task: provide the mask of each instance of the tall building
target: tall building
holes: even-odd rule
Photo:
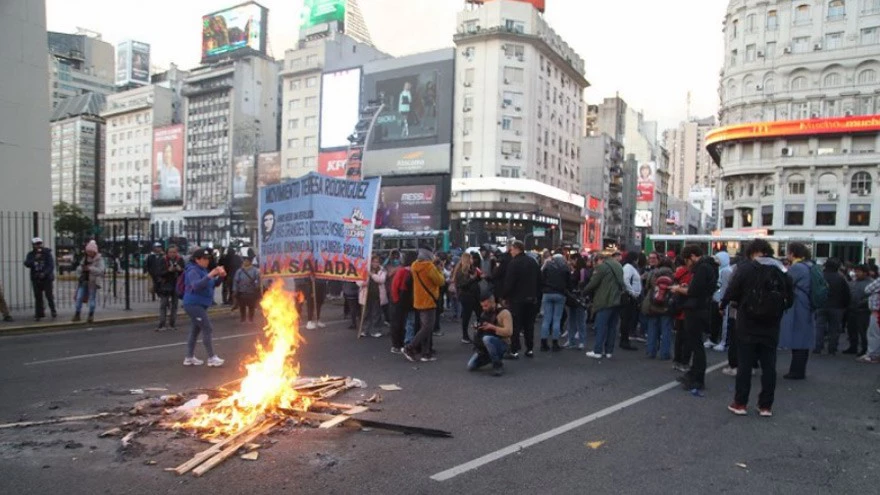
[[[300,39],[314,39],[338,33],[344,33],[359,43],[372,46],[373,45],[370,34],[357,0],[348,0],[327,2],[320,0],[306,0],[300,28]]]
[[[95,221],[103,209],[103,192],[101,178],[101,166],[104,160],[104,121],[101,116],[105,103],[105,96],[95,93],[85,94],[61,100],[55,108],[50,118],[50,143],[51,158],[50,162],[52,197],[53,204],[64,202],[80,207],[85,215]]]
[[[370,45],[344,34],[333,31],[326,36],[299,41],[297,47],[286,51],[281,72],[282,109],[281,128],[281,164],[283,177],[298,177],[312,171],[318,171],[319,145],[319,128],[322,93],[322,78],[324,73],[332,73],[361,66],[371,61],[390,57]],[[352,107],[342,110],[354,114],[358,112],[360,93],[358,88],[355,101],[346,100]],[[346,136],[355,130],[351,129],[342,129]],[[326,111],[339,107],[328,106]]]
[[[693,119],[687,122],[681,122],[677,128],[667,129],[663,134],[663,141],[670,155],[669,166],[669,194],[678,198],[686,198],[692,186],[700,186],[706,188],[715,188],[720,170],[718,166],[713,162],[704,145],[706,134],[716,126],[716,119],[712,116],[701,119]]]
[[[56,106],[61,99],[90,92],[105,95],[112,94],[115,90],[115,51],[111,44],[102,40],[99,33],[81,30],[75,34],[48,32],[49,64],[49,93],[52,106]]]
[[[877,119],[880,87],[880,3],[873,1],[771,1],[731,0],[724,20],[725,60],[719,83],[721,96],[720,127],[707,135],[708,151],[721,167],[721,225],[726,232],[762,229],[778,235],[821,234],[864,234],[875,256],[880,248],[878,202],[880,123]],[[859,244],[843,245],[834,253],[828,244],[819,243],[815,255],[820,259],[831,255],[850,260],[861,258]]]
[[[233,238],[252,239],[256,225],[255,207],[256,181],[255,161],[257,153],[274,150],[277,142],[277,89],[278,67],[277,62],[259,54],[228,58],[194,69],[185,80],[183,89],[186,136],[186,155],[183,202],[187,238],[225,244]],[[167,138],[173,143],[172,135]]]
[[[582,189],[585,195],[602,200],[602,247],[623,246],[632,243],[634,208],[626,208],[624,193],[624,152],[623,145],[611,138],[608,134],[603,134],[581,138]]]
[[[189,76],[189,72],[179,69],[176,64],[172,63],[166,71],[151,75],[151,83],[157,86],[167,88],[173,92],[172,99],[172,123],[181,123],[184,121],[182,107],[183,109],[183,102],[182,91],[185,79]]]
[[[471,4],[457,15],[457,30],[453,38],[456,49],[456,74],[454,112],[452,197],[449,205],[454,227],[472,232],[470,243],[499,243],[512,236],[522,239],[537,232],[550,232],[543,238],[545,244],[578,243],[586,199],[581,194],[582,171],[579,157],[584,115],[583,91],[589,84],[585,78],[584,61],[547,23],[537,8],[530,3],[511,0],[497,0],[476,5]]]
[[[171,89],[153,85],[109,95],[102,115],[106,122],[106,152],[103,170],[104,198],[103,217],[108,218],[142,218],[149,220],[153,195],[154,165],[153,128],[173,124],[173,104],[174,94]]]

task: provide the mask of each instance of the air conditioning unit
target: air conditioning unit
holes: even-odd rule
[[[464,130],[462,134],[466,136],[470,134],[470,131],[468,130]]]
[[[822,49],[822,44],[820,43],[815,43],[813,49],[817,51]]]
[[[472,83],[470,82],[465,82],[462,84],[466,87],[471,87]]]
[[[869,196],[870,194],[869,192],[864,190],[861,190],[858,192],[858,196],[862,197]]]
[[[791,54],[792,50],[790,46],[786,46],[785,48],[784,46],[783,53],[786,54]]]
[[[765,56],[765,55],[764,51],[759,50],[758,52],[757,50],[757,57],[760,58],[764,58]]]
[[[463,112],[469,112],[471,111],[471,107],[464,107],[463,110]]]
[[[467,162],[468,161],[470,160],[470,156],[464,156],[464,158]]]
[[[757,85],[756,86],[756,91],[763,91],[763,86],[759,84]]]
[[[504,80],[504,84],[510,84],[510,82],[506,77]]]
[[[810,118],[811,118],[815,119],[820,117],[820,115],[818,113],[814,112],[810,114]]]
[[[785,157],[790,157],[794,155],[793,150],[793,149],[786,147],[785,147],[781,149],[781,155]]]
[[[517,159],[521,159],[522,157],[520,153],[516,153],[518,154],[515,154],[515,158]]]
[[[516,132],[515,130],[515,134],[518,136],[521,136],[522,134],[522,132],[518,130]]]
[[[521,107],[518,106],[516,107],[515,108],[516,111],[521,111]]]
[[[839,199],[839,195],[836,193],[830,193],[827,195],[827,199],[831,201],[835,201]]]
[[[853,111],[851,110],[846,110],[844,113],[845,116],[848,117],[849,117],[853,115]]]

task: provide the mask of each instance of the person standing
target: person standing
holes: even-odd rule
[[[414,254],[408,251],[404,258],[404,264],[396,272],[391,284],[391,290],[390,294],[392,309],[391,336],[392,345],[391,352],[395,354],[400,354],[404,346],[414,336],[415,315],[413,308],[413,282],[411,272],[411,266],[414,261]]]
[[[869,296],[868,304],[871,312],[867,334],[867,345],[866,352],[857,358],[858,362],[874,364],[880,363],[880,278],[876,278],[869,283],[865,289],[865,293]]]
[[[359,302],[364,312],[364,326],[361,330],[360,337],[370,336],[376,338],[382,337],[381,327],[384,323],[384,316],[381,307],[387,303],[387,293],[385,286],[387,274],[382,266],[379,255],[372,255],[370,272],[367,280],[356,282],[359,288]]]
[[[704,388],[706,365],[706,355],[702,337],[704,332],[710,328],[710,306],[711,298],[715,291],[718,278],[717,266],[711,257],[704,257],[701,248],[696,245],[687,245],[682,250],[681,255],[693,276],[689,285],[678,285],[671,288],[672,292],[684,297],[683,307],[684,311],[684,344],[687,350],[692,353],[693,361],[689,371],[678,379],[687,390],[700,390]]]
[[[658,353],[658,342],[660,360],[671,360],[672,322],[673,316],[670,312],[669,301],[671,294],[668,289],[673,285],[673,273],[671,260],[664,260],[652,268],[649,276],[645,281],[645,295],[641,307],[641,313],[645,316],[646,334],[646,353],[648,358],[655,359]]]
[[[78,284],[75,303],[75,314],[72,321],[78,323],[81,319],[81,310],[84,302],[88,302],[89,306],[89,311],[87,319],[88,324],[93,322],[97,301],[97,295],[101,280],[103,279],[105,266],[102,256],[98,251],[97,243],[93,240],[90,240],[85,247],[85,254],[78,268]]]
[[[638,267],[639,253],[635,251],[629,251],[624,259],[623,269],[624,291],[621,302],[620,342],[619,347],[625,350],[634,351],[638,349],[630,342],[630,337],[635,335],[637,325],[639,321],[639,300],[642,290],[641,278]]]
[[[541,270],[542,278],[542,310],[544,315],[541,328],[541,351],[545,352],[551,349],[548,345],[548,339],[552,339],[552,348],[554,352],[560,351],[559,340],[561,332],[561,322],[566,300],[565,292],[568,286],[568,280],[570,276],[570,272],[563,254],[558,253],[553,255],[551,259]]]
[[[3,291],[2,282],[0,280],[0,314],[2,314],[4,322],[10,322],[14,321],[11,315],[6,302]]]
[[[715,260],[719,267],[719,276],[718,287],[713,296],[713,308],[718,306],[726,290],[733,272],[730,261],[730,255],[724,251],[720,251],[714,255]],[[724,352],[727,350],[728,324],[728,312],[713,312],[713,337],[710,341],[714,340],[718,342],[713,344],[712,349],[717,352]]]
[[[306,328],[309,330],[314,330],[318,328],[325,328],[326,324],[321,321],[321,311],[326,299],[327,289],[327,281],[316,279],[314,281],[306,280],[303,289],[303,295],[305,299],[307,311],[307,323]]]
[[[514,328],[508,357],[518,359],[521,348],[521,335],[525,342],[526,349],[525,356],[529,358],[533,357],[534,336],[534,326],[538,311],[538,302],[541,295],[540,276],[540,268],[537,261],[525,254],[525,244],[521,241],[513,241],[509,251],[512,256],[507,268],[505,283],[500,290],[502,302],[506,304],[512,315]]]
[[[157,294],[160,298],[160,306],[159,323],[155,331],[164,331],[166,322],[170,318],[169,330],[176,330],[176,322],[179,298],[176,291],[178,277],[182,276],[185,267],[184,262],[176,246],[170,245],[164,258],[158,275]]]
[[[584,292],[592,295],[592,310],[595,316],[595,322],[596,338],[593,350],[586,353],[587,357],[598,359],[612,357],[620,315],[620,301],[624,290],[623,269],[619,262],[612,256],[601,254],[597,258],[597,266]]]
[[[345,307],[347,310],[347,314],[350,318],[351,322],[349,328],[351,330],[357,330],[360,316],[359,288],[356,282],[343,282],[342,291]]]
[[[219,263],[224,269],[227,275],[224,279],[222,289],[222,298],[223,304],[233,304],[233,291],[232,287],[235,275],[242,265],[242,258],[236,252],[235,248],[229,247],[224,255],[220,258]]]
[[[151,293],[154,301],[159,292],[160,275],[163,272],[166,259],[165,253],[163,251],[163,246],[161,242],[157,242],[153,244],[153,250],[147,257],[144,264],[144,273],[148,275],[152,283]]]
[[[815,315],[816,339],[813,354],[822,354],[827,340],[827,348],[829,355],[836,355],[845,312],[850,303],[850,291],[846,281],[840,272],[841,262],[835,258],[829,258],[825,263],[823,269],[823,276],[829,288],[828,297],[824,306],[816,310]]]
[[[746,415],[751,386],[752,370],[757,361],[762,366],[761,391],[758,397],[758,410],[761,417],[772,417],[772,407],[775,399],[777,346],[779,341],[781,319],[784,311],[792,304],[794,295],[791,280],[785,273],[782,264],[772,257],[775,252],[764,239],[754,239],[749,245],[745,254],[750,261],[739,266],[736,275],[731,281],[719,305],[721,314],[732,301],[737,302],[736,339],[738,362],[734,400],[727,409],[736,415]]]
[[[404,346],[403,355],[408,361],[415,361],[418,354],[422,362],[436,361],[433,346],[433,332],[435,324],[436,310],[440,295],[440,288],[445,282],[445,278],[435,264],[433,254],[427,247],[418,250],[418,257],[411,267],[411,272],[413,279],[414,302],[413,306],[418,315],[420,322],[420,327],[410,343]]]
[[[569,275],[568,287],[575,299],[572,304],[567,304],[566,308],[568,316],[569,327],[568,340],[565,347],[572,349],[584,350],[586,342],[586,323],[587,317],[585,305],[580,303],[585,300],[582,295],[583,289],[587,284],[589,280],[589,271],[583,256],[576,254],[570,259],[571,271]]]
[[[677,371],[686,372],[690,369],[692,355],[691,351],[686,345],[684,325],[685,314],[681,307],[683,299],[680,295],[673,293],[671,302],[673,309],[673,330],[675,335],[674,348],[673,369]],[[674,260],[675,268],[673,279],[674,285],[685,286],[689,284],[693,277],[693,273],[688,267],[683,259],[680,257],[669,258]]]
[[[453,280],[461,307],[461,325],[462,333],[461,342],[464,344],[471,344],[472,342],[469,332],[469,326],[473,314],[479,320],[481,311],[480,302],[480,288],[481,272],[473,263],[473,259],[470,253],[463,253],[458,263],[453,270]]]
[[[24,266],[30,269],[30,275],[35,301],[35,322],[45,317],[44,295],[53,319],[57,317],[53,289],[53,283],[55,279],[55,264],[51,249],[43,247],[43,242],[41,238],[36,237],[32,239],[32,250],[28,253],[24,262]]]
[[[213,297],[215,288],[223,283],[226,272],[222,266],[218,266],[209,271],[207,270],[212,256],[210,252],[203,248],[199,248],[192,255],[190,261],[186,266],[184,274],[184,292],[183,299],[184,309],[191,320],[191,328],[187,344],[187,353],[183,362],[183,366],[198,366],[206,363],[195,357],[195,348],[198,337],[202,334],[202,341],[208,355],[207,366],[212,367],[218,367],[224,365],[224,360],[215,354],[212,342],[213,328],[207,310],[215,302]]]
[[[864,265],[859,265],[854,268],[854,280],[849,284],[850,294],[850,303],[847,318],[847,330],[849,346],[842,354],[864,355],[867,351],[867,331],[871,314],[868,304],[869,297],[865,290],[872,281],[868,277],[868,268]]]
[[[260,280],[260,274],[251,257],[244,257],[242,266],[235,274],[232,288],[234,296],[240,311],[240,323],[246,322],[253,323],[257,304],[261,297],[262,288]]]
[[[781,326],[779,347],[785,349],[791,349],[791,362],[789,372],[782,376],[786,379],[801,380],[806,378],[806,369],[810,350],[815,346],[815,334],[813,314],[811,299],[811,270],[810,253],[805,244],[794,242],[789,244],[787,249],[790,266],[788,272],[794,287],[794,303],[785,313],[782,320]]]

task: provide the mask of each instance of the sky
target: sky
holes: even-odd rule
[[[545,20],[585,61],[587,79],[591,85],[584,94],[587,103],[600,103],[603,98],[619,94],[630,106],[643,111],[646,119],[659,121],[661,129],[673,127],[687,117],[687,93],[691,91],[691,116],[702,117],[718,114],[718,74],[723,62],[722,22],[727,2],[723,0],[547,0]],[[129,39],[150,43],[152,66],[166,68],[173,62],[184,69],[197,66],[200,58],[201,16],[243,2],[238,0],[46,0],[48,30],[73,33],[79,27],[99,32],[111,44]],[[463,8],[465,0],[358,0],[373,41],[381,51],[397,56],[451,46],[457,12]],[[268,49],[271,56],[281,60],[285,50],[294,46],[297,39],[302,0],[261,0],[261,4],[269,9]]]

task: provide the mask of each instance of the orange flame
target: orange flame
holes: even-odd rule
[[[296,298],[303,295],[288,292],[283,289],[283,283],[279,279],[263,296],[261,307],[267,322],[264,331],[268,341],[267,348],[257,341],[255,355],[245,367],[247,374],[242,380],[238,390],[209,409],[200,410],[184,424],[179,426],[206,431],[205,437],[210,438],[232,434],[280,408],[308,409],[309,399],[300,395],[293,387],[299,373],[299,365],[294,359],[298,346],[305,341],[299,333],[299,317],[296,307]]]

